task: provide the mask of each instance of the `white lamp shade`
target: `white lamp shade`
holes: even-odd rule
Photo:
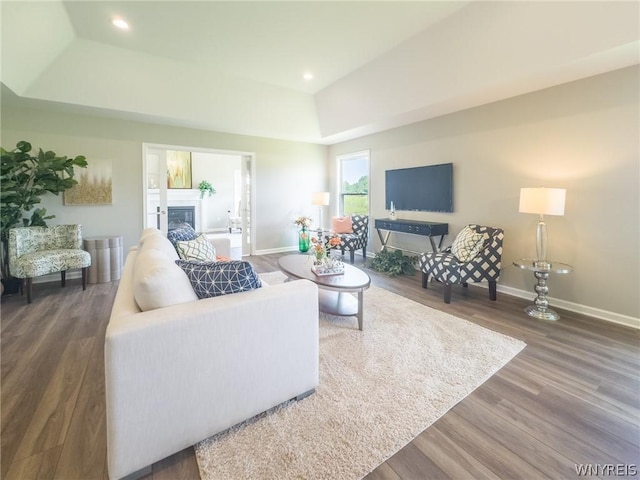
[[[519,212],[524,213],[528,213],[548,215],[564,215],[566,189],[539,187],[537,188],[520,188],[520,195]]]
[[[325,206],[330,204],[330,193],[328,192],[313,192],[312,195],[312,205],[319,206]]]

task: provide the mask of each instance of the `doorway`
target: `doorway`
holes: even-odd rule
[[[143,201],[144,209],[143,228],[154,227],[166,234],[172,227],[169,216],[181,212],[192,212],[192,221],[197,231],[212,236],[226,236],[230,238],[235,257],[255,254],[254,209],[254,174],[255,162],[253,153],[157,144],[143,144]],[[198,187],[202,181],[208,182],[215,191],[211,196],[206,189],[202,194]]]

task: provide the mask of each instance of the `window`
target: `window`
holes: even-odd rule
[[[369,187],[369,151],[364,151],[346,155],[337,156],[338,167],[339,191],[339,201],[340,213],[346,215],[357,214],[368,215],[369,209],[369,199],[368,195]]]

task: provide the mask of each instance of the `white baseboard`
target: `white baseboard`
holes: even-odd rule
[[[640,318],[637,318],[571,302],[549,296],[548,299],[553,306],[613,323],[630,327],[636,329],[640,329]],[[499,284],[497,287],[498,292],[533,301],[536,293]],[[286,247],[271,249],[267,249],[256,251],[256,255],[261,255],[299,251],[297,246]],[[35,278],[33,283],[43,283],[47,282],[60,281],[60,274],[57,273]],[[75,270],[67,273],[67,279],[81,278],[81,270]],[[488,285],[484,283],[469,283],[470,286],[482,288],[488,288]],[[372,257],[376,254],[368,251],[366,257]]]
[[[640,329],[640,318],[637,318],[571,302],[549,296],[548,299],[553,306],[613,323],[630,327],[636,329]],[[536,293],[503,285],[498,283],[497,290],[502,293],[525,299],[534,300]],[[263,250],[258,254],[278,253],[290,251],[297,251],[297,246],[293,246],[279,249]],[[488,288],[488,284],[484,283],[471,283],[468,285],[483,288]],[[367,251],[367,257],[371,258],[375,256],[375,252]]]
[[[548,296],[549,303],[555,307],[582,314],[602,320],[618,324],[637,329],[640,329],[640,318],[636,318],[576,303]],[[535,292],[528,291],[498,284],[497,290],[502,293],[529,300],[533,303],[533,300],[536,296]],[[469,286],[484,288],[488,288],[488,284],[482,283],[476,284],[471,282]]]
[[[255,254],[258,255],[265,255],[275,253],[281,253],[294,251],[298,251],[298,246],[292,246],[288,247],[284,247],[271,249],[256,250]]]

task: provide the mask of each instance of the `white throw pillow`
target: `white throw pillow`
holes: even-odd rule
[[[172,261],[179,259],[178,253],[170,241],[157,229],[148,228],[144,230],[139,242],[139,251],[150,249],[158,250],[162,252]]]
[[[205,234],[202,234],[193,240],[183,241],[176,241],[176,248],[181,259],[186,260],[194,260],[206,262],[212,262],[216,261],[216,249],[208,239]]]
[[[198,299],[187,276],[182,269],[175,264],[175,260],[170,258],[162,251],[150,248],[143,248],[138,253],[135,260],[133,275],[133,291],[136,302],[141,310],[145,311],[193,301]]]
[[[464,263],[468,262],[477,256],[482,249],[484,242],[485,234],[478,233],[466,225],[463,230],[456,236],[451,246],[451,252],[460,262]]]

